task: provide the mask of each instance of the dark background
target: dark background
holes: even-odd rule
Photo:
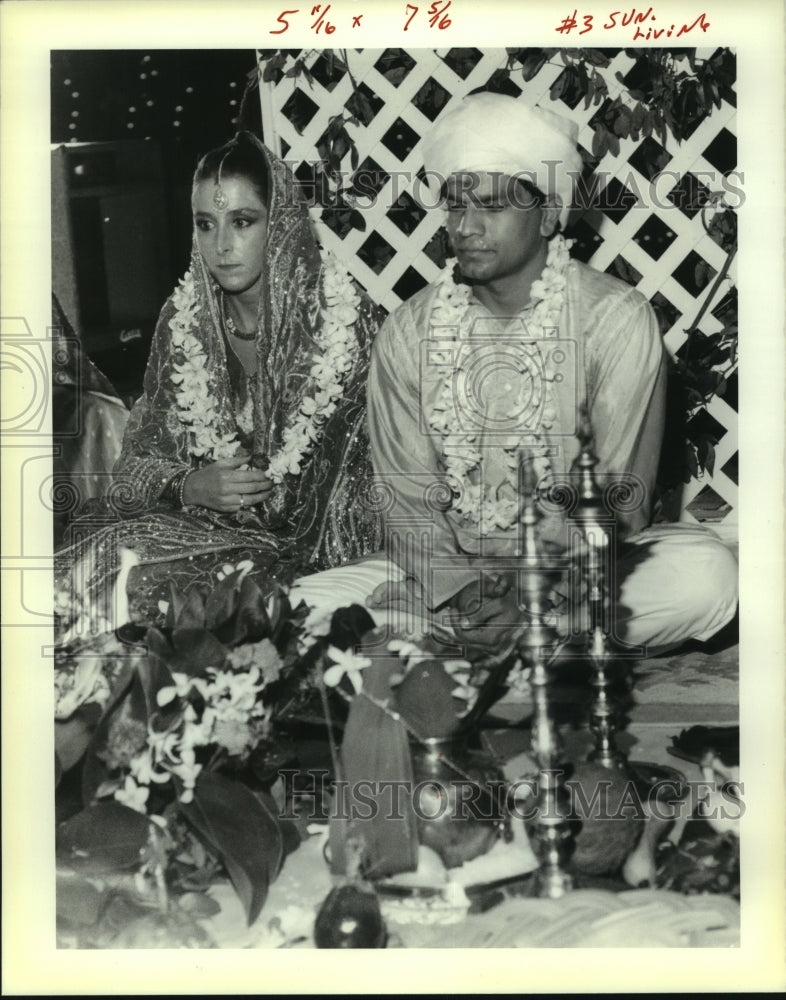
[[[190,191],[192,173],[199,157],[245,127],[262,135],[254,48],[233,50],[53,51],[51,57],[51,142],[59,147],[52,152],[53,288],[69,321],[80,335],[84,348],[128,403],[138,395],[159,309],[188,266],[191,240]]]

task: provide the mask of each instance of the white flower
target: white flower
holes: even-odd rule
[[[252,570],[254,565],[251,560],[242,560],[234,565],[227,563],[223,564],[221,569],[216,574],[218,581],[223,580],[234,573],[239,572],[238,582],[242,581],[247,574]]]
[[[362,690],[362,680],[361,671],[371,665],[371,659],[357,654],[352,650],[342,651],[331,645],[326,653],[335,664],[324,671],[324,683],[328,686],[337,686],[346,673],[357,694]]]
[[[442,436],[445,471],[461,483],[458,500],[454,502],[453,509],[464,517],[478,524],[483,535],[496,529],[508,530],[515,524],[518,514],[518,503],[493,495],[488,487],[484,494],[468,478],[468,474],[481,464],[482,454],[474,438],[461,431],[454,401],[453,384],[459,370],[447,364],[438,371],[443,381],[441,392],[429,415],[430,427]],[[569,260],[569,244],[559,235],[550,242],[545,268],[542,274],[531,286],[532,314],[528,324],[529,335],[536,339],[546,330],[558,327],[566,284],[565,273]],[[440,331],[441,339],[451,336],[454,341],[461,336],[461,324],[469,307],[470,291],[468,286],[454,284],[452,264],[443,269],[438,282],[439,286],[431,320],[431,329]],[[516,443],[510,444],[500,440],[499,445],[508,452],[506,481],[515,491],[517,484]],[[514,415],[524,411],[527,393],[532,381],[522,379],[516,402],[510,411]],[[547,401],[539,431],[548,430],[557,415],[552,403]],[[549,465],[544,447],[537,472],[541,475],[549,471]],[[549,391],[554,375],[546,364],[543,391]]]
[[[520,694],[528,694],[530,690],[529,680],[531,675],[531,668],[525,667],[521,659],[517,659],[508,675],[506,682],[508,686],[511,690]]]
[[[408,670],[411,670],[417,663],[425,661],[432,658],[427,654],[414,642],[402,639],[393,639],[388,644],[387,648],[392,652],[397,653],[400,659],[405,663]]]
[[[301,654],[309,648],[320,638],[328,635],[331,627],[333,612],[333,608],[328,610],[312,607],[303,623],[303,631],[299,643]],[[296,589],[293,596],[297,597]]]
[[[174,686],[166,686],[159,689],[156,695],[157,704],[162,707],[170,703],[177,697],[185,698],[189,695],[192,688],[196,689],[204,698],[207,682],[202,678],[194,677],[178,672],[173,672],[171,676],[174,682]]]
[[[181,747],[189,749],[200,746],[205,746],[212,742],[214,727],[218,718],[218,714],[214,708],[209,705],[203,711],[201,719],[197,724],[196,715],[192,708],[190,714],[187,707],[185,715],[186,723],[181,740]]]
[[[193,798],[193,790],[198,776],[202,769],[202,765],[195,761],[195,755],[193,750],[185,747],[182,752],[181,764],[171,764],[168,769],[183,781],[184,789],[180,796],[180,801],[184,803],[192,802]]]
[[[157,770],[154,762],[152,748],[148,747],[144,751],[132,758],[129,766],[131,774],[138,783],[148,785],[152,782],[157,783],[163,783],[169,780],[170,776],[166,771],[161,771]]]
[[[356,320],[358,315],[357,310],[352,306],[340,304],[335,307],[335,316],[337,321],[345,325],[353,324]]]
[[[145,813],[145,805],[149,796],[149,788],[145,787],[139,786],[132,776],[128,775],[125,780],[123,788],[117,789],[114,794],[114,798],[122,804],[141,813]]]

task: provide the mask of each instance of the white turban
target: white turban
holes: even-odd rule
[[[560,221],[564,227],[572,203],[574,183],[582,168],[582,160],[577,148],[578,126],[573,122],[549,110],[528,106],[525,100],[505,95],[484,92],[467,97],[440,117],[431,131],[423,138],[422,149],[429,185],[443,184],[452,173],[479,171],[499,173],[510,176],[521,175],[545,194],[559,196],[562,206]]]

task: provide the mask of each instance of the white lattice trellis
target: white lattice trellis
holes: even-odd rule
[[[351,51],[348,56],[350,72],[321,84],[317,68],[324,55],[319,51],[298,55],[314,73],[309,81],[303,74],[261,84],[263,126],[266,142],[296,168],[320,160],[317,146],[332,117],[344,113],[356,86],[371,90],[377,112],[368,126],[347,124],[358,151],[361,167],[368,158],[388,177],[374,201],[360,200],[366,230],[351,229],[341,238],[324,221],[322,207],[312,209],[324,245],[344,260],[375,301],[389,311],[419,287],[437,277],[438,268],[425,251],[443,221],[442,212],[428,211],[409,234],[396,225],[394,203],[405,194],[417,201],[422,163],[419,140],[434,123],[412,102],[430,80],[447,93],[443,111],[468,93],[485,86],[494,73],[508,64],[506,49],[468,50],[459,75],[446,60],[451,51],[414,49],[400,54],[409,68],[393,83],[379,69],[382,50]],[[621,139],[617,156],[608,151],[598,167],[598,195],[615,180],[642,196],[629,210],[608,215],[595,206],[584,213],[581,222],[582,257],[600,270],[609,270],[619,256],[641,276],[635,285],[650,301],[659,294],[673,306],[674,322],[664,332],[664,343],[673,355],[682,347],[689,327],[711,289],[711,282],[700,292],[678,280],[692,264],[685,260],[693,253],[718,273],[724,265],[727,253],[705,232],[700,212],[686,213],[667,200],[670,192],[686,174],[715,176],[714,190],[720,189],[724,169],[704,158],[710,146],[724,130],[734,136],[736,109],[724,101],[679,145],[670,135],[665,148],[670,157],[666,172],[649,180],[634,160],[643,140]],[[682,518],[696,521],[690,507],[708,496],[716,500],[716,513],[708,512],[705,501],[703,519],[735,523],[737,506],[736,462],[737,444],[737,413],[730,403],[716,395],[706,411],[720,425],[714,474],[694,479],[683,489]],[[511,78],[526,102],[551,107],[578,123],[580,144],[590,150],[594,133],[591,121],[599,108],[579,102],[572,110],[562,99],[552,103],[549,90],[564,67],[555,59],[527,83],[514,71]],[[624,91],[615,74],[626,75],[634,61],[620,51],[601,72],[612,100]],[[383,266],[370,267],[369,240],[383,246],[389,259]],[[708,336],[723,326],[708,310],[700,326]],[[297,129],[288,113],[298,100],[308,113],[299,115]],[[341,169],[351,175],[350,155],[346,155]],[[698,58],[710,57],[712,50],[697,51]],[[645,222],[652,230],[641,234]],[[727,278],[734,280],[733,266]]]

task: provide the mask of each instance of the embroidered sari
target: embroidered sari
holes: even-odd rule
[[[381,317],[359,288],[359,303],[347,313],[353,344],[350,369],[341,375],[343,391],[332,414],[315,427],[316,438],[296,472],[288,471],[260,506],[225,515],[198,506],[181,509],[166,486],[178,472],[208,464],[213,458],[202,453],[183,407],[181,368],[187,359],[172,332],[182,329],[185,316],[200,347],[210,407],[207,423],[214,439],[233,439],[257,458],[277,455],[302,401],[316,392],[312,366],[323,356],[319,342],[325,307],[325,275],[330,283],[332,272],[318,246],[306,205],[288,168],[258,142],[259,155],[266,159],[270,181],[266,248],[256,334],[256,371],[248,376],[232,348],[224,329],[222,292],[209,273],[194,238],[189,275],[165,302],[155,331],[142,394],[131,413],[112,484],[100,503],[94,503],[69,526],[70,544],[55,554],[55,577],[60,593],[70,585],[82,608],[104,598],[117,576],[119,548],[130,549],[138,562],[129,573],[127,587],[130,618],[146,624],[161,619],[160,601],[168,599],[170,581],[182,592],[209,589],[226,566],[249,560],[259,584],[272,576],[284,584],[305,573],[332,567],[377,550],[382,546],[381,522],[370,504],[362,503],[362,494],[371,477],[365,411],[365,387],[371,343]]]

